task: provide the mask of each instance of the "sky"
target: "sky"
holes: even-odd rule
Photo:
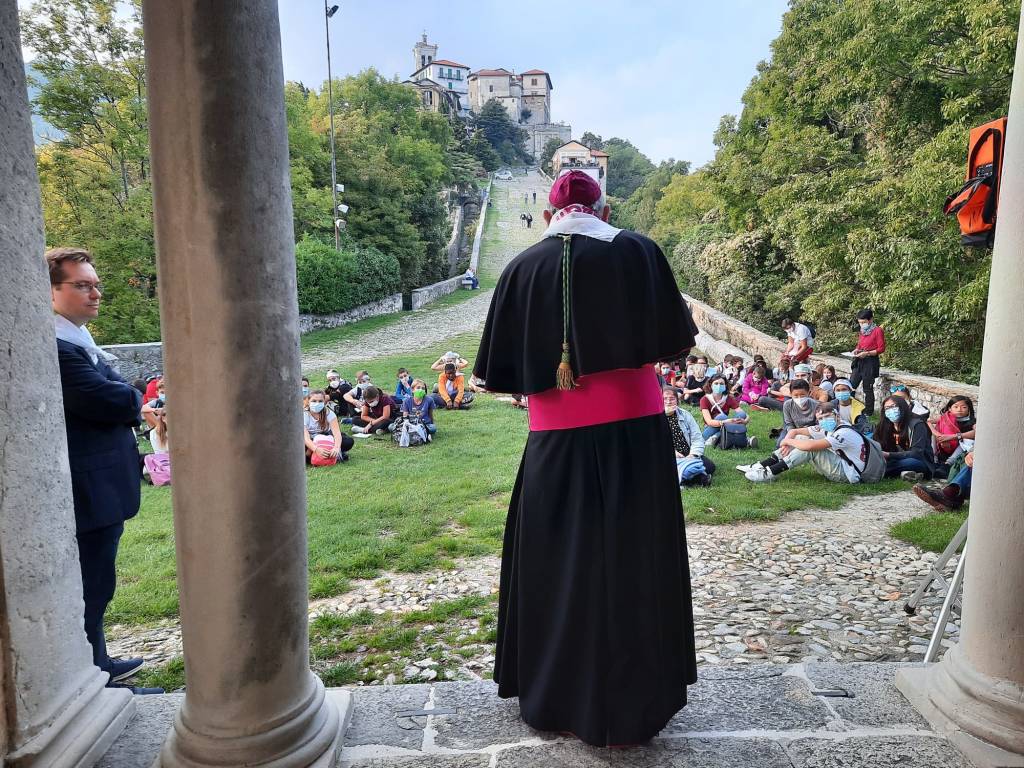
[[[372,65],[385,75],[406,78],[413,72],[413,46],[424,31],[439,48],[437,55],[477,69],[502,67],[519,72],[537,68],[551,73],[553,120],[571,123],[575,139],[588,130],[607,138],[617,136],[628,139],[656,162],[671,158],[691,161],[696,168],[714,157],[712,137],[722,115],[741,111],[741,96],[755,74],[758,62],[769,58],[771,41],[779,34],[787,0],[597,0],[561,4],[553,2],[508,3],[491,0],[381,0],[377,2],[329,0],[341,6],[331,21],[332,70],[335,76],[354,73]],[[285,78],[318,87],[326,78],[323,0],[279,0]]]
[[[491,0],[329,0],[341,7],[331,20],[332,71],[337,78],[373,66],[385,76],[409,77],[413,70],[412,47],[424,31],[439,46],[438,55],[476,69],[502,67],[519,72],[537,68],[549,72],[553,82],[552,119],[569,123],[575,139],[586,131],[628,139],[655,162],[673,158],[701,165],[714,157],[712,137],[722,115],[740,112],[742,94],[755,74],[758,62],[769,58],[771,41],[779,34],[787,0],[599,0],[560,4],[552,2],[508,3]],[[323,1],[319,0],[279,0],[284,77],[318,88],[327,77]],[[18,0],[23,8],[31,0]]]

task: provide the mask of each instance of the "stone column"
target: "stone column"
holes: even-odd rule
[[[1024,356],[1024,329],[1021,325],[1024,290],[1020,261],[1024,246],[1024,34],[1018,40],[1009,114],[1009,124],[987,309],[980,396],[983,406],[979,414],[965,576],[961,640],[940,663],[924,672],[905,674],[900,681],[901,688],[927,711],[930,707],[955,730],[1015,754],[1024,756],[1024,410],[998,406],[1024,389],[1024,377],[1020,366]],[[1001,765],[1011,765],[1005,755],[995,759]],[[1013,765],[1024,765],[1021,756]]]
[[[341,726],[338,707],[308,666],[306,498],[299,389],[300,367],[295,261],[277,1],[145,0],[144,16],[160,302],[167,390],[171,397],[173,504],[187,689],[185,699],[161,756],[163,766],[271,765],[275,768],[333,765]],[[238,381],[258,382],[259,398],[238,398]]]
[[[0,263],[4,266],[0,287],[0,491],[0,681],[4,700],[0,712],[0,763],[12,766],[91,766],[119,734],[135,710],[130,692],[105,688],[108,676],[92,664],[92,653],[84,632],[81,582],[48,277],[43,261],[44,243],[40,199],[15,0],[0,0],[0,191]]]

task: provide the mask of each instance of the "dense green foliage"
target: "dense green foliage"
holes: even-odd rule
[[[853,312],[870,305],[891,335],[886,364],[976,382],[980,365],[990,252],[960,247],[957,224],[940,213],[944,197],[962,184],[969,128],[1006,113],[1021,0],[980,0],[970,3],[927,0],[837,2],[833,0],[794,0],[772,49],[772,61],[763,64],[744,95],[742,115],[723,119],[716,136],[716,159],[688,180],[675,178],[657,194],[642,186],[625,207],[626,218],[673,249],[681,283],[756,326],[775,332],[783,314],[802,315],[816,322],[824,350],[849,349]]]
[[[490,145],[504,164],[512,165],[530,162],[531,158],[523,145],[527,135],[526,131],[513,122],[506,110],[498,100],[492,99],[485,103],[475,121],[477,131]]]
[[[550,176],[554,174],[553,163],[554,154],[563,144],[560,138],[554,137],[548,139],[543,148],[541,154],[542,155],[540,166],[543,171]]]
[[[32,64],[35,112],[60,133],[61,138],[38,149],[38,161],[48,245],[75,244],[92,249],[105,287],[104,308],[91,330],[100,343],[148,341],[160,338],[149,166],[145,71],[139,0],[133,0],[125,16],[116,0],[39,0],[21,14],[24,43],[38,53]],[[333,83],[338,179],[346,188],[341,200],[350,206],[346,233],[368,253],[379,252],[397,260],[401,289],[405,290],[449,276],[445,248],[450,232],[443,191],[453,200],[471,191],[483,169],[462,126],[442,115],[421,111],[415,90],[369,70]],[[287,83],[285,92],[295,236],[333,240],[333,228],[327,87],[314,91],[296,83]],[[385,282],[374,288],[358,282],[357,288],[369,294],[394,293],[390,269]],[[321,296],[299,298],[304,306],[323,304]],[[338,296],[350,288],[338,287]]]
[[[607,192],[609,196],[625,200],[630,197],[656,169],[655,165],[628,140],[616,137],[606,140],[599,135],[586,131],[579,141],[592,150],[602,150],[608,154],[608,181]]]
[[[299,311],[303,313],[322,314],[342,312],[398,292],[400,288],[399,264],[394,256],[384,254],[377,249],[359,246],[350,236],[345,236],[339,252],[331,244],[306,236],[296,246],[296,259],[299,305]]]

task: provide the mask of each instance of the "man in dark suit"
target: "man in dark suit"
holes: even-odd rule
[[[55,248],[47,252],[67,434],[79,556],[83,580],[84,625],[96,665],[111,675],[109,685],[117,687],[143,666],[143,659],[114,659],[107,653],[103,625],[105,609],[114,595],[116,581],[115,560],[125,521],[138,513],[140,502],[140,467],[138,449],[133,429],[140,421],[141,394],[107,365],[105,352],[96,346],[85,324],[97,317],[102,293],[90,253],[80,248]],[[134,688],[137,693],[163,692],[159,689]]]

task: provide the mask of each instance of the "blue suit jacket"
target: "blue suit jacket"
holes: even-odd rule
[[[83,533],[122,523],[138,513],[140,502],[140,466],[137,442],[132,428],[139,424],[142,395],[101,360],[94,365],[83,348],[58,339],[57,346],[64,406],[77,533]]]

